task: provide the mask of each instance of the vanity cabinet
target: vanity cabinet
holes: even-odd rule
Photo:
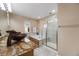
[[[36,47],[39,47],[39,40],[36,39],[30,36],[29,39],[33,42],[35,43]]]
[[[20,55],[18,56],[33,56],[34,54],[33,55],[34,51],[32,48],[31,50]]]
[[[41,38],[39,38],[35,36],[30,36],[29,39],[36,44],[36,47],[38,47],[42,45],[43,45],[43,39]]]

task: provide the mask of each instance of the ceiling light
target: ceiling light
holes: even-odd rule
[[[53,10],[52,9],[52,13],[55,13],[57,11]]]
[[[10,3],[6,3],[7,7],[9,12],[12,12],[11,5]]]
[[[42,17],[38,16],[37,19],[40,19]]]
[[[4,4],[2,3],[0,3],[1,9],[4,10],[5,10]]]
[[[47,28],[47,24],[44,24],[44,28]]]
[[[48,13],[50,14],[55,14],[56,12],[56,10],[53,10]]]

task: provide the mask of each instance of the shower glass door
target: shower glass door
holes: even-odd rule
[[[57,49],[57,19],[55,18],[50,18],[47,23],[47,36],[46,34],[47,40],[46,38],[47,42],[46,40],[47,44],[45,44],[49,47],[56,49]]]

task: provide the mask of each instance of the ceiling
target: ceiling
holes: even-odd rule
[[[51,10],[56,10],[57,8],[57,4],[53,3],[13,3],[11,4],[12,10],[12,12],[17,14],[18,15],[25,16],[33,18],[37,18],[35,19],[45,17],[49,15],[49,12],[53,11]]]

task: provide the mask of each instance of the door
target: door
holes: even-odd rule
[[[57,49],[57,19],[55,18],[51,18],[47,23],[47,36],[46,34],[47,40],[46,38],[47,42],[46,40],[47,43],[47,47],[48,46],[52,48]]]

